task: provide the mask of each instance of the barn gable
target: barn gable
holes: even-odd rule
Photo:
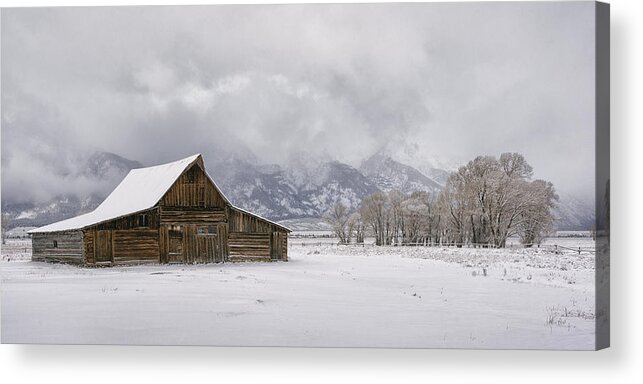
[[[206,173],[201,161],[196,161],[188,166],[164,195],[160,200],[159,205],[171,207],[217,208],[222,209],[229,203]]]

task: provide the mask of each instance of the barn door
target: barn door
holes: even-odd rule
[[[215,262],[224,262],[228,261],[228,228],[227,224],[219,224],[217,227],[217,239],[218,237],[217,251],[215,255]]]
[[[168,232],[168,263],[184,263],[183,242],[183,233],[180,226],[171,226]]]
[[[207,237],[208,255],[208,262],[217,262],[217,257],[220,253],[218,245],[218,235],[215,234]]]
[[[97,263],[112,262],[112,234],[110,230],[98,230],[96,233],[95,258]]]
[[[196,262],[201,263],[209,263],[217,261],[218,248],[218,244],[217,228],[214,226],[202,226],[198,228],[197,235],[197,253]]]

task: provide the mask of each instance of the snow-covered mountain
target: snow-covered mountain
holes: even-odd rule
[[[379,150],[377,154],[382,156],[391,158],[398,162],[414,168],[424,175],[437,182],[442,185],[445,184],[450,172],[457,170],[460,166],[466,163],[467,159],[453,159],[447,161],[428,155],[431,151],[415,142],[410,142],[406,139],[401,139],[392,141]]]
[[[297,191],[286,179],[281,168],[277,166],[258,166],[239,159],[231,159],[208,167],[213,178],[226,197],[234,204],[265,217],[278,218],[284,218],[288,216],[309,216],[315,214],[309,208],[298,199]]]
[[[423,191],[435,193],[440,191],[443,186],[439,183],[426,176],[416,169],[410,166],[398,162],[387,156],[377,152],[376,154],[365,160],[360,167],[360,171],[373,183],[382,191],[387,192],[394,190],[398,190],[406,193],[410,193],[418,191]]]
[[[81,173],[85,176],[96,179],[103,179],[115,177],[122,179],[131,169],[143,167],[141,163],[137,161],[127,159],[118,155],[108,152],[96,152],[88,158],[84,167],[82,168]]]
[[[137,161],[129,160],[115,154],[107,152],[96,152],[88,157],[78,169],[77,173],[72,175],[66,174],[61,176],[61,182],[69,182],[84,186],[90,183],[101,186],[101,192],[97,192],[59,195],[43,203],[30,202],[16,203],[6,200],[2,201],[2,214],[8,214],[11,222],[11,227],[22,226],[40,226],[88,212],[96,208],[126,175],[131,169],[142,167],[142,164]]]
[[[593,205],[566,194],[560,194],[558,205],[554,213],[556,217],[555,225],[558,230],[589,230],[595,227],[595,209]]]
[[[293,166],[283,168],[277,165],[258,166],[242,160],[235,159],[218,164],[211,168],[213,177],[222,191],[235,205],[272,219],[283,219],[300,217],[318,217],[339,201],[352,209],[356,208],[363,198],[380,190],[355,168],[337,161],[300,163]]]

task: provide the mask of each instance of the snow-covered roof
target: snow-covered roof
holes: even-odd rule
[[[199,158],[200,154],[195,155],[170,163],[144,168],[132,169],[116,188],[94,211],[28,231],[28,233],[38,233],[76,230],[153,208],[160,200],[185,170]],[[288,228],[233,206],[212,180],[206,171],[207,176],[226,202],[235,208],[250,214],[277,226],[290,231]]]
[[[198,154],[170,163],[146,168],[132,169],[111,194],[92,212],[37,228],[28,232],[32,233],[52,232],[78,229],[149,209],[155,206],[178,178],[200,155]]]

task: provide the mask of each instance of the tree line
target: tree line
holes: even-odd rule
[[[463,245],[505,247],[508,237],[517,236],[524,245],[540,244],[544,238],[552,232],[554,220],[553,210],[557,203],[558,197],[551,182],[536,179],[532,181],[533,170],[522,155],[517,153],[504,153],[498,158],[491,156],[479,156],[450,175],[443,190],[438,193],[417,192],[407,195],[395,190],[386,193],[378,192],[363,199],[358,209],[352,212],[340,201],[322,216],[331,226],[340,243],[347,244],[352,242],[363,243],[366,234],[375,237],[375,245]]]

